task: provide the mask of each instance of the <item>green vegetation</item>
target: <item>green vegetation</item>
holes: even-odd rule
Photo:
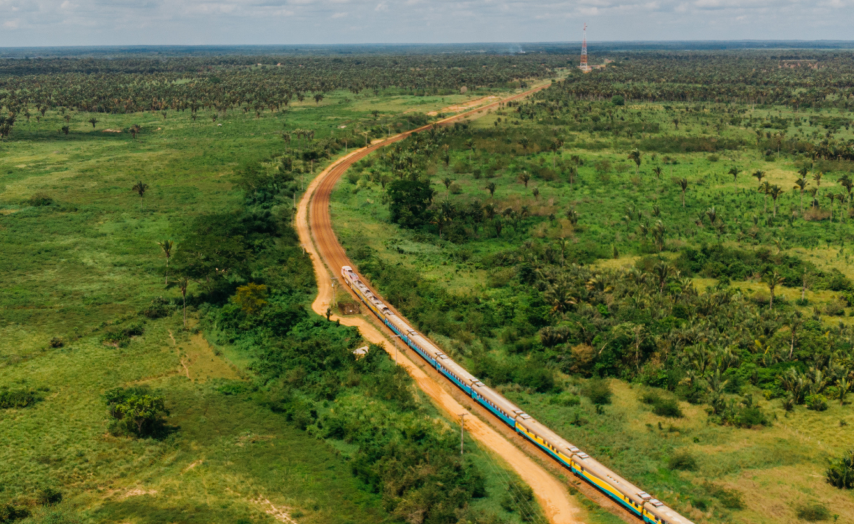
[[[518,522],[540,513],[532,500],[509,512],[500,506],[508,484],[520,480],[469,439],[460,458],[458,428],[444,419],[378,347],[358,361],[351,351],[363,344],[355,331],[324,320],[307,309],[316,291],[312,270],[291,226],[294,204],[310,179],[332,158],[372,138],[426,123],[431,113],[547,75],[541,60],[496,57],[486,69],[480,60],[444,57],[429,84],[407,66],[394,73],[385,56],[362,70],[383,72],[360,80],[344,72],[360,69],[357,60],[284,60],[285,66],[252,66],[239,59],[44,60],[28,65],[13,60],[0,63],[3,151],[0,167],[0,271],[0,346],[0,463],[0,522],[273,522],[284,514],[301,523],[403,522],[418,517],[424,522]],[[458,94],[460,81],[471,82],[467,95]]]
[[[854,331],[852,327],[851,200],[854,137],[847,114],[851,100],[830,93],[837,78],[854,75],[850,54],[795,53],[821,62],[819,68],[781,67],[779,54],[740,52],[741,64],[723,67],[729,53],[618,53],[605,70],[586,75],[574,73],[528,100],[510,103],[472,123],[438,128],[390,146],[358,164],[336,190],[332,211],[337,234],[362,273],[416,325],[474,373],[581,448],[696,521],[772,522],[768,504],[799,494],[836,509],[840,496],[830,485],[811,490],[827,459],[845,452],[846,427],[854,417],[846,400],[854,374]],[[746,487],[745,477],[761,482],[762,490]],[[685,456],[696,457],[696,468],[679,459]],[[418,187],[417,192],[392,191],[388,188]],[[596,394],[607,383],[613,397]],[[418,213],[400,213],[414,202]]]

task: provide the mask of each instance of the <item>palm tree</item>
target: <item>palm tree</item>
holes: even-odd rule
[[[554,138],[551,143],[550,146],[553,152],[553,170],[556,166],[556,155],[559,150],[563,146],[564,142],[561,138]]]
[[[574,226],[576,225],[578,221],[580,216],[578,212],[573,208],[570,208],[570,209],[566,211],[566,216],[570,223]]]
[[[136,140],[137,135],[141,130],[140,126],[136,124],[135,124],[130,127],[130,133],[132,134],[132,138]]]
[[[534,196],[536,201],[537,199],[538,201],[539,193],[540,195],[539,189],[535,187],[536,188],[533,188],[532,193]]]
[[[489,192],[491,197],[494,196],[494,193],[496,189],[496,187],[495,183],[490,182],[486,188]]]
[[[765,172],[760,170],[756,170],[752,175],[753,177],[757,178],[757,182],[761,185],[762,181],[762,178],[766,177],[765,176]]]
[[[652,231],[655,244],[659,252],[662,252],[665,244],[665,238],[666,228],[661,220],[656,222],[656,223]]]
[[[636,165],[636,176],[638,175],[639,167],[641,164],[641,153],[639,150],[635,149],[628,154],[628,158],[632,160]]]
[[[803,194],[808,184],[807,180],[803,177],[796,180],[795,185],[793,189],[799,190],[800,195],[800,199],[801,215],[803,216],[804,211],[803,206]]]
[[[166,260],[166,264],[165,285],[169,286],[168,285],[168,271],[169,263],[174,245],[174,242],[170,240],[165,240],[158,243],[162,250],[165,256]]]
[[[445,185],[447,191],[448,190],[449,190],[450,185],[453,183],[453,180],[447,177],[443,179],[442,183]]]
[[[777,213],[777,199],[784,193],[783,189],[776,185],[772,185],[768,190],[768,194],[772,197],[773,201],[773,216],[776,217]]]
[[[149,187],[149,186],[141,181],[140,181],[131,188],[134,192],[138,193],[141,198],[140,204],[141,208],[144,196]]]
[[[776,287],[782,285],[786,278],[782,277],[776,270],[770,273],[766,273],[763,279],[767,285],[769,289],[770,297],[770,302],[769,306],[773,308]]]
[[[183,324],[185,330],[187,327],[186,304],[186,297],[188,288],[190,281],[185,275],[178,280],[177,284],[181,293],[183,301]]]
[[[528,183],[530,181],[531,177],[527,171],[522,171],[518,176],[519,181],[523,183],[526,189],[527,189]]]
[[[850,203],[852,194],[852,190],[854,190],[854,182],[847,174],[842,176],[839,180],[839,184],[845,188],[847,192],[847,199],[848,204],[847,208],[846,219],[850,216]]]
[[[767,214],[767,197],[769,193],[771,186],[768,181],[766,181],[759,185],[758,191],[763,193],[763,214]]]
[[[823,174],[822,172],[817,172],[813,175],[813,179],[816,183],[817,188],[820,188],[820,185]]]
[[[544,299],[552,306],[551,312],[555,314],[563,314],[572,306],[577,305],[578,302],[573,293],[572,280],[567,274],[563,273],[553,282],[548,284],[543,295]]]
[[[681,178],[676,181],[679,186],[680,186],[681,190],[681,199],[682,207],[685,208],[685,194],[688,188],[689,181],[685,178]]]
[[[93,128],[94,129],[96,125],[99,121],[95,118],[93,117],[89,119],[88,122],[92,124]]]
[[[740,172],[740,171],[737,167],[733,166],[733,168],[732,166],[728,172],[728,173],[734,177],[734,182],[738,181],[737,180],[737,177]]]
[[[653,168],[653,172],[656,176],[657,179],[661,179],[660,178],[662,172],[662,168],[659,166],[657,166]]]
[[[833,210],[834,208],[833,204],[836,199],[836,194],[832,193],[827,193],[826,196],[828,199],[830,203],[830,222],[834,221],[833,220]]]

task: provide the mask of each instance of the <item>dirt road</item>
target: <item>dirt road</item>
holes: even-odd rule
[[[334,290],[331,272],[337,276],[342,265],[352,265],[333,232],[329,207],[329,199],[335,184],[350,165],[379,148],[403,139],[411,134],[430,127],[421,128],[389,138],[353,152],[334,163],[313,180],[300,202],[296,218],[296,224],[301,243],[312,258],[319,289],[318,296],[311,306],[315,312],[324,316],[332,301]],[[580,523],[583,512],[570,497],[565,486],[518,448],[477,417],[469,417],[466,421],[466,428],[469,434],[506,461],[530,485],[551,524]],[[343,324],[357,327],[367,341],[383,345],[389,353],[394,353],[399,365],[403,366],[425,393],[453,419],[458,419],[460,414],[469,411],[436,381],[410,360],[404,352],[394,351],[394,344],[374,325],[363,318],[331,316]],[[527,96],[546,87],[542,86],[529,91],[444,120],[440,124],[472,117],[496,107],[501,103]]]

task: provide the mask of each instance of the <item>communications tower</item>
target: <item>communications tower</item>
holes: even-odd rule
[[[583,39],[581,55],[581,60],[579,68],[582,71],[586,73],[592,71],[588,64],[587,48],[586,39],[586,22],[583,28]]]

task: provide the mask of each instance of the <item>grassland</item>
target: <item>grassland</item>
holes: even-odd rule
[[[799,113],[783,108],[726,107],[675,103],[627,105],[624,109],[607,103],[578,101],[574,107],[585,117],[574,122],[551,123],[544,111],[521,121],[512,107],[501,110],[472,123],[471,142],[463,146],[463,132],[443,140],[451,144],[449,161],[429,160],[424,173],[435,192],[435,209],[447,201],[461,211],[490,205],[510,218],[526,211],[521,220],[508,218],[502,231],[459,215],[440,238],[434,224],[410,230],[393,224],[379,176],[388,168],[378,160],[364,162],[333,194],[333,219],[338,237],[355,259],[385,268],[399,267],[419,281],[408,284],[418,289],[424,302],[404,293],[398,282],[377,285],[406,315],[417,315],[433,339],[474,370],[484,355],[511,362],[548,358],[537,352],[537,342],[515,334],[514,312],[545,306],[518,277],[521,264],[545,270],[546,261],[537,261],[538,245],[555,250],[566,241],[574,262],[596,268],[632,269],[651,257],[674,261],[681,250],[708,245],[788,254],[824,270],[835,269],[852,279],[848,241],[853,230],[843,204],[835,204],[833,222],[821,194],[845,192],[839,180],[852,169],[849,162],[813,162],[799,154],[783,155],[755,148],[756,133],[746,125],[721,125],[724,114],[738,113],[742,121],[769,122],[776,118],[788,119],[787,134],[821,139],[827,129],[809,124],[815,116],[841,116],[838,112]],[[610,379],[614,402],[600,411],[581,394],[588,378],[558,371],[556,391],[544,393],[516,384],[498,386],[508,397],[570,441],[698,522],[798,522],[797,509],[815,503],[825,506],[837,521],[854,520],[854,499],[823,481],[827,461],[851,448],[852,405],[830,402],[826,411],[784,410],[780,400],[764,398],[762,389],[747,386],[740,393],[752,396],[770,418],[769,427],[741,429],[713,424],[708,405],[679,402],[683,418],[656,416],[641,397],[654,389],[628,380]],[[844,290],[807,289],[802,304],[800,282],[789,282],[777,290],[787,308],[822,323],[826,330],[853,323]],[[804,221],[799,192],[791,190],[803,167],[826,172],[819,185],[819,207]],[[594,128],[590,116],[640,126],[653,124],[657,130],[632,137]],[[767,303],[768,288],[759,274],[728,283],[731,290]],[[756,191],[758,183],[750,174],[761,169],[766,180],[787,190],[777,203],[777,217],[772,216],[772,199]],[[700,152],[683,152],[678,145],[690,137],[743,144]],[[667,230],[664,251],[659,253],[645,229],[661,219]],[[481,330],[483,304],[498,311],[504,324]],[[719,279],[697,274],[690,279],[697,291],[719,289]],[[697,461],[691,471],[675,470],[670,460],[685,454]],[[554,132],[565,140],[556,156],[545,147]],[[417,311],[440,295],[444,312]],[[627,153],[639,146],[643,160],[637,171]],[[706,211],[714,208],[723,228],[712,225]],[[688,179],[684,208],[678,179]],[[837,130],[840,141],[853,138],[848,128]],[[825,308],[828,303],[845,303],[842,313]],[[567,218],[568,209],[577,212],[577,225]],[[502,255],[519,263],[496,264]],[[519,177],[525,170],[532,176],[526,185]],[[578,405],[564,405],[565,398],[580,399]],[[678,131],[671,122],[674,113],[680,117]],[[732,166],[739,169],[737,179],[727,173]],[[428,299],[423,290],[436,290]]]
[[[164,286],[165,260],[156,242],[172,239],[179,241],[195,218],[240,207],[244,196],[235,186],[234,174],[248,164],[269,161],[283,150],[282,131],[312,129],[317,140],[354,129],[397,123],[399,114],[437,110],[491,94],[486,90],[446,97],[370,96],[336,92],[319,102],[294,103],[286,113],[264,113],[261,118],[235,111],[213,118],[203,110],[195,121],[188,113],[99,115],[96,128],[87,122],[90,114],[72,114],[69,123],[58,110],[17,124],[10,139],[0,144],[0,340],[0,388],[36,389],[42,400],[26,408],[0,410],[0,463],[0,502],[28,508],[34,515],[24,522],[272,522],[290,518],[297,522],[338,523],[380,522],[391,519],[380,495],[366,490],[347,465],[348,446],[295,428],[285,415],[269,410],[255,386],[251,355],[226,343],[209,345],[218,338],[199,324],[188,332],[182,327],[178,288]],[[162,439],[129,439],[109,435],[103,393],[115,387],[144,385],[163,394],[170,412],[167,422],[172,431]],[[474,502],[474,509],[496,513],[503,521],[516,522],[520,517],[501,508],[499,502],[512,475],[473,442],[468,442],[469,459],[487,475],[487,496]],[[119,346],[103,342],[108,329],[140,325],[142,334]],[[158,296],[173,303],[166,318],[147,319],[139,314]],[[49,488],[62,492],[64,501],[55,507],[39,507],[38,494]],[[190,286],[190,317],[197,317],[201,288]],[[130,188],[140,180],[150,187],[142,198]],[[134,123],[142,128],[134,139],[128,131]],[[425,416],[440,418],[427,402]],[[50,205],[36,205],[47,197]],[[67,135],[58,130],[68,124]]]

